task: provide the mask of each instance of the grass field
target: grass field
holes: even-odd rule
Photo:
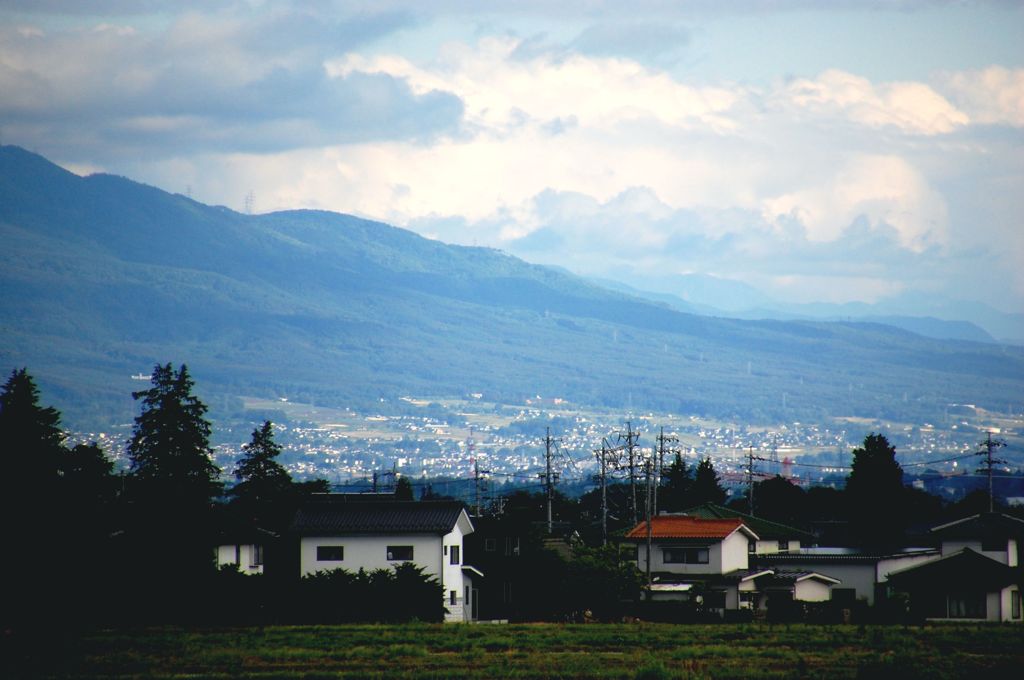
[[[398,626],[345,626],[238,628],[167,628],[97,631],[64,642],[59,655],[52,649],[40,659],[22,648],[21,670],[13,669],[11,676],[86,678],[399,678],[403,679],[476,678],[800,678],[933,678],[1019,678],[1024,667],[1024,626],[931,626],[921,627],[769,625],[764,624],[708,626],[638,624],[606,625],[412,625]]]

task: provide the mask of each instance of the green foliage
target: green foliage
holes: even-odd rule
[[[693,483],[691,472],[680,453],[676,453],[674,459],[662,476],[662,485],[658,492],[658,500],[659,508],[670,512],[682,510],[687,507],[690,490]]]
[[[699,462],[694,475],[694,479],[689,492],[689,505],[696,505],[707,503],[723,504],[727,496],[726,492],[709,456]]]
[[[400,500],[409,501],[414,500],[414,494],[412,485],[408,478],[404,477],[400,477],[396,483],[394,494],[395,500]]]
[[[13,371],[4,385],[0,398],[0,446],[2,446],[4,471],[0,495],[5,503],[16,505],[29,494],[45,493],[52,489],[57,480],[59,467],[64,453],[64,434],[60,427],[60,415],[54,408],[39,406],[39,392],[32,377],[23,369]]]
[[[222,489],[218,478],[220,471],[212,461],[212,450],[209,444],[211,426],[204,416],[208,407],[192,394],[194,384],[184,364],[177,372],[168,364],[154,366],[151,389],[132,393],[133,398],[142,400],[141,413],[137,416],[128,450],[138,498],[148,503],[154,502],[191,510],[206,507]]]
[[[879,325],[737,320],[692,316],[596,287],[565,273],[529,264],[490,249],[451,246],[378,223],[326,212],[301,211],[245,216],[110,176],[77,177],[24,150],[3,146],[0,153],[0,323],[0,355],[32,364],[44,385],[64,395],[65,416],[77,424],[121,422],[130,415],[129,376],[158,357],[178,355],[187,346],[189,364],[202,379],[213,409],[235,411],[237,394],[284,395],[311,403],[366,407],[404,395],[485,393],[487,400],[518,404],[529,395],[557,396],[592,406],[622,407],[629,400],[650,409],[732,417],[753,422],[819,421],[832,415],[936,422],[949,402],[1005,407],[1004,395],[1024,393],[1024,349],[928,339]]]
[[[884,435],[871,433],[865,437],[863,445],[852,452],[853,460],[844,493],[855,539],[867,548],[887,549],[899,545],[908,519],[905,510],[905,502],[908,497],[902,485],[903,472],[895,457],[895,449]]]
[[[405,622],[412,621],[439,622],[443,620],[445,610],[441,584],[433,577],[426,575],[421,567],[410,563],[402,563],[391,570],[379,569],[367,572],[361,568],[357,573],[339,569],[319,572],[302,577],[291,603],[291,617],[304,623],[371,622]]]

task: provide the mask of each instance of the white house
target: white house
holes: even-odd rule
[[[709,502],[683,510],[678,514],[707,519],[740,519],[744,525],[757,534],[757,538],[749,541],[748,552],[752,554],[769,554],[794,552],[815,543],[815,537],[808,532],[789,526],[737,511],[730,508]]]
[[[750,546],[761,538],[739,518],[705,518],[677,515],[660,515],[652,519],[650,524],[651,545],[650,552],[651,576],[650,595],[653,600],[688,600],[693,593],[699,593],[706,608],[719,610],[752,609],[765,608],[765,594],[783,596],[789,600],[819,601],[829,599],[829,589],[840,580],[812,571],[794,573],[768,568],[749,568]],[[638,568],[645,573],[647,568],[647,522],[641,522],[626,535],[626,540],[636,543]]]
[[[443,587],[447,622],[474,620],[477,610],[474,580],[484,575],[463,562],[465,536],[473,532],[473,525],[461,504],[455,502],[411,501],[361,501],[349,495],[325,494],[303,505],[296,514],[290,530],[299,537],[300,575],[341,568],[351,571],[385,569],[407,562],[420,566],[426,574],[436,578]]]
[[[932,528],[931,532],[940,541],[940,556],[924,564],[890,573],[891,588],[909,594],[911,608],[919,615],[931,620],[975,620],[1023,623],[1021,593],[1024,577],[1020,556],[1024,533],[1024,521],[998,513],[985,513],[964,518]]]

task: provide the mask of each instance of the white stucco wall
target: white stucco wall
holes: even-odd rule
[[[760,539],[756,541],[755,550],[756,554],[776,554],[780,552],[778,545],[778,540],[768,540]],[[797,552],[801,549],[801,544],[799,540],[789,540],[787,552]]]
[[[805,580],[796,582],[794,586],[794,599],[806,602],[820,602],[829,600],[831,596],[831,589],[829,584],[813,579],[807,579]]]
[[[721,541],[714,542],[707,546],[709,554],[707,564],[695,564],[665,563],[663,550],[675,548],[696,548],[699,546],[685,542],[673,543],[669,538],[653,544],[651,550],[651,565],[652,571],[699,575],[704,574],[723,574],[748,567],[748,543],[747,536],[738,530]],[[638,568],[643,572],[646,568],[646,543],[642,541],[638,543]]]
[[[218,546],[217,551],[217,567],[239,563],[239,572],[246,574],[254,575],[263,573],[263,565],[253,565],[253,557],[254,545],[238,544],[226,544]],[[239,560],[236,560],[236,546],[237,549]]]

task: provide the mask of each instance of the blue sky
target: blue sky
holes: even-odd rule
[[[910,295],[977,300],[1008,312],[1024,312],[1024,40],[1024,4],[1015,2],[645,2],[489,3],[485,14],[473,2],[217,2],[0,0],[0,133],[2,140],[35,150],[79,173],[107,171],[240,210],[251,191],[256,212],[307,207],[352,213],[390,222],[448,242],[494,246],[528,259],[671,293],[679,275],[696,273],[743,281],[784,302],[869,302]]]

